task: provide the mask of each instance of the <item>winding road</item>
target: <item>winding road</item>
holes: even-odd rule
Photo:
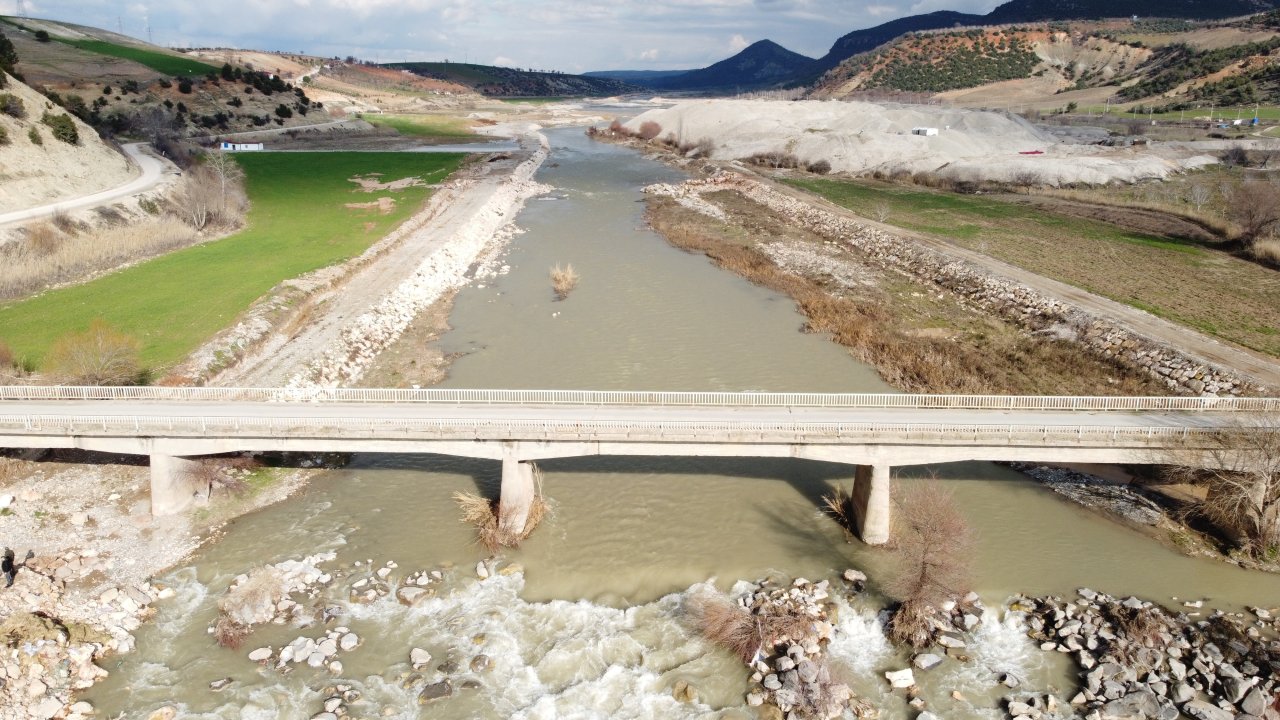
[[[176,175],[180,172],[173,164],[157,155],[144,143],[132,143],[124,146],[125,153],[141,170],[140,174],[132,180],[115,188],[22,210],[0,214],[0,226],[50,216],[59,211],[66,212],[105,205],[127,197],[151,190],[163,180],[166,175]]]

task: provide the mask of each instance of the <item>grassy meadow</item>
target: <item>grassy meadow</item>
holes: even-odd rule
[[[236,317],[279,282],[354,257],[418,210],[431,191],[425,187],[363,192],[349,178],[377,173],[381,183],[416,175],[426,183],[437,183],[462,165],[464,154],[334,152],[330,153],[267,153],[236,156],[245,172],[247,192],[252,204],[245,228],[229,237],[181,250],[83,284],[54,290],[26,300],[0,305],[0,339],[36,368],[51,345],[65,334],[85,330],[95,318],[140,340],[142,364],[156,371],[176,363],[218,331],[230,325]],[[395,198],[391,212],[344,207],[350,203],[368,203],[382,197]]]
[[[1195,242],[1134,232],[1109,223],[1050,212],[989,195],[962,195],[872,181],[804,180],[787,181],[794,186],[812,192],[868,218],[876,218],[880,210],[887,210],[886,223],[906,229],[936,236],[1003,261],[1147,311],[1170,320],[1274,356],[1280,356],[1280,273]]]
[[[405,136],[417,138],[464,139],[475,139],[469,123],[465,118],[443,115],[403,115],[365,114],[360,118],[376,126],[390,128]]]
[[[120,58],[136,62],[165,75],[172,76],[201,76],[211,72],[217,72],[218,68],[195,60],[99,40],[63,38],[55,37],[57,41],[94,53]]]

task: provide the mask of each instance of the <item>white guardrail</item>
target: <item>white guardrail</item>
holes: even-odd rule
[[[714,407],[780,407],[1032,410],[1280,412],[1280,398],[1222,397],[1158,397],[931,395],[852,393],[665,392],[565,390],[392,389],[307,389],[265,388],[164,387],[0,386],[0,401],[119,400],[227,402],[424,403],[460,405],[697,406]]]
[[[0,415],[0,434],[105,436],[236,437],[378,439],[510,439],[660,441],[783,442],[873,440],[878,442],[944,440],[949,444],[962,443],[968,438],[984,441],[995,439],[1035,441],[1052,438],[1056,444],[1068,443],[1089,444],[1101,442],[1132,446],[1164,446],[1175,440],[1214,435],[1220,429],[1210,428],[1011,424],[742,422],[722,421],[563,421],[541,420],[330,418],[147,416]]]

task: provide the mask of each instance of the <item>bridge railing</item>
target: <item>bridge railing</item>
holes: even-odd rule
[[[799,393],[549,390],[419,389],[300,389],[276,388],[13,386],[0,386],[0,401],[115,400],[205,402],[417,403],[448,404],[627,406],[786,407],[893,409],[978,409],[1001,410],[1280,412],[1280,398],[1216,397],[1015,396],[882,394],[868,393]]]
[[[1188,438],[1212,437],[1219,431],[1213,428],[1076,425],[931,423],[672,421],[457,419],[409,419],[289,417],[40,415],[0,415],[0,435],[40,435],[117,437],[132,436],[260,438],[419,439],[612,441],[837,443],[855,441],[889,444],[932,441],[945,444],[1039,442],[1053,440],[1055,444],[1164,447],[1185,443]]]

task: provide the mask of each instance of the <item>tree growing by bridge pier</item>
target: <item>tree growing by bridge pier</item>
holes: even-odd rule
[[[1199,435],[1182,447],[1171,450],[1165,460],[1173,465],[1166,474],[1173,481],[1200,485],[1206,488],[1206,498],[1197,508],[1215,525],[1238,539],[1242,549],[1256,560],[1274,562],[1280,559],[1280,420],[1270,418],[1257,425],[1226,428],[1206,436]]]
[[[895,558],[894,571],[885,586],[885,592],[899,603],[889,623],[889,636],[894,642],[920,648],[934,644],[936,625],[933,620],[943,602],[959,597],[969,590],[972,535],[969,526],[956,504],[952,492],[934,478],[905,487],[900,485],[895,500],[898,510],[894,526],[895,538],[892,552]]]

